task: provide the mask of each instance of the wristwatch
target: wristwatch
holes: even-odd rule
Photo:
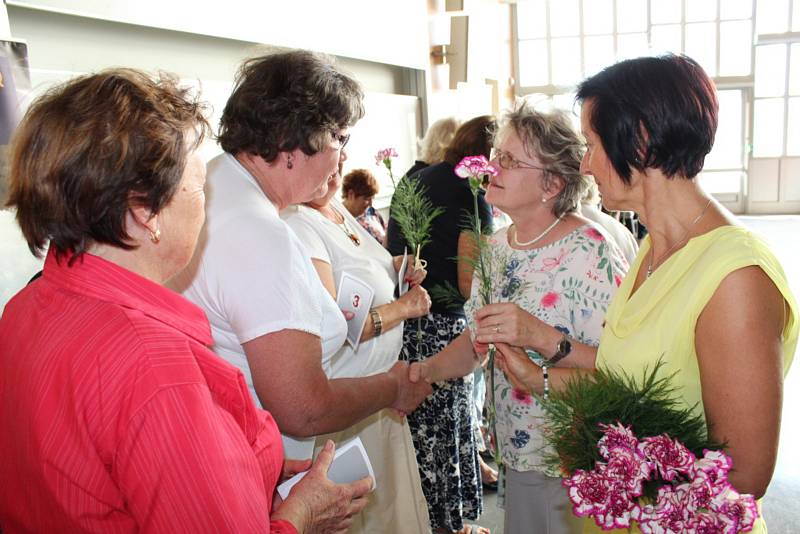
[[[548,365],[553,365],[568,355],[569,355],[572,349],[572,345],[571,341],[567,335],[564,335],[557,345],[555,354],[548,360]]]

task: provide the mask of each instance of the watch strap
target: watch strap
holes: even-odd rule
[[[572,345],[571,341],[567,335],[564,335],[557,345],[557,349],[555,354],[548,360],[548,365],[552,366],[561,360],[565,357],[570,353],[572,349]]]

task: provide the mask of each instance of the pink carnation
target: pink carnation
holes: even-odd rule
[[[464,158],[456,165],[454,170],[456,175],[462,178],[466,178],[481,179],[485,176],[497,176],[497,169],[489,162],[485,156],[481,155],[479,156],[468,156]]]
[[[609,460],[611,450],[616,448],[635,449],[639,446],[639,442],[629,426],[625,426],[620,423],[613,424],[605,424],[601,423],[599,426],[603,430],[604,435],[598,442],[598,448],[602,457]]]
[[[614,495],[625,494],[615,481],[607,478],[596,470],[590,471],[578,470],[571,476],[561,482],[568,490],[568,496],[573,504],[573,513],[579,517],[592,516],[596,514],[606,514]],[[615,507],[620,507],[618,502]]]
[[[758,510],[756,500],[752,495],[746,494],[740,494],[728,483],[724,490],[719,493],[712,498],[710,508],[718,514],[726,524],[726,532],[751,531],[758,516]]]
[[[623,492],[615,492],[609,497],[607,506],[603,509],[597,511],[593,515],[596,524],[604,530],[610,530],[629,527],[632,519],[631,513],[637,505]]]
[[[719,489],[705,476],[697,476],[690,482],[689,491],[689,507],[693,510],[708,509],[712,498],[719,493]]]
[[[687,525],[691,532],[698,534],[719,534],[720,532],[724,532],[725,525],[722,519],[714,514],[703,512],[697,512],[688,523]]]
[[[667,481],[672,481],[677,475],[689,473],[693,467],[695,460],[695,456],[682,444],[677,440],[673,440],[666,435],[648,437],[643,439],[639,445],[639,449],[646,458],[653,463],[660,473],[662,478]]]
[[[630,448],[616,447],[612,449],[613,453],[602,471],[604,476],[616,480],[623,487],[629,496],[633,497],[637,497],[642,494],[644,481],[649,479],[652,468],[652,466],[636,448]]]
[[[705,449],[703,457],[695,461],[692,471],[692,476],[696,477],[701,476],[709,480],[712,485],[716,485],[718,480],[726,480],[729,472],[732,466],[732,459],[726,455],[721,451],[714,451]]]
[[[640,507],[632,512],[632,516],[639,524],[640,528],[644,534],[650,534],[670,532],[683,532],[687,527],[692,515],[686,505],[688,486],[685,484],[677,487],[669,485],[662,486],[659,490],[655,505],[648,505]]]
[[[384,164],[385,165],[390,166],[391,162],[391,158],[398,157],[398,154],[394,148],[390,147],[383,149],[379,150],[375,155],[376,165]]]

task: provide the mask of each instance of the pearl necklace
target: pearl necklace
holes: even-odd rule
[[[517,247],[526,247],[532,245],[536,243],[545,237],[562,219],[564,215],[561,215],[549,226],[540,234],[536,237],[531,240],[524,242],[519,242],[517,239],[517,233],[516,226],[514,233],[511,238],[513,244]]]
[[[654,266],[657,268],[668,256],[673,251],[687,240],[694,226],[702,219],[711,203],[712,199],[709,199],[707,203],[699,215],[691,222],[682,238],[673,245],[655,261],[654,254],[654,248],[651,247],[650,256],[646,273],[646,278],[649,278],[652,274],[654,270]]]

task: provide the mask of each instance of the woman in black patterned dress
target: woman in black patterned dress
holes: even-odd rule
[[[482,512],[482,493],[477,446],[473,429],[472,379],[472,375],[434,385],[434,393],[408,416],[421,476],[423,491],[427,500],[432,527],[437,533],[472,532],[463,520],[476,520]],[[454,260],[469,254],[471,241],[468,233],[473,209],[473,198],[468,182],[454,174],[454,167],[464,156],[481,155],[489,157],[495,119],[490,116],[481,116],[464,123],[457,131],[445,154],[445,161],[427,167],[411,178],[421,181],[432,204],[445,210],[433,223],[430,243],[421,249],[421,257],[427,261],[427,277],[422,285],[430,292],[436,287],[458,291],[463,298],[468,298],[472,280],[472,270]],[[422,336],[417,340],[418,321],[407,321],[404,330],[404,340],[401,358],[410,362],[421,361],[439,352],[462,333],[466,325],[462,301],[457,304],[434,299],[430,314],[420,320]],[[403,254],[406,243],[395,221],[390,219],[387,232],[387,245],[393,255]],[[488,228],[491,224],[491,210],[481,193],[478,200],[481,222]]]

